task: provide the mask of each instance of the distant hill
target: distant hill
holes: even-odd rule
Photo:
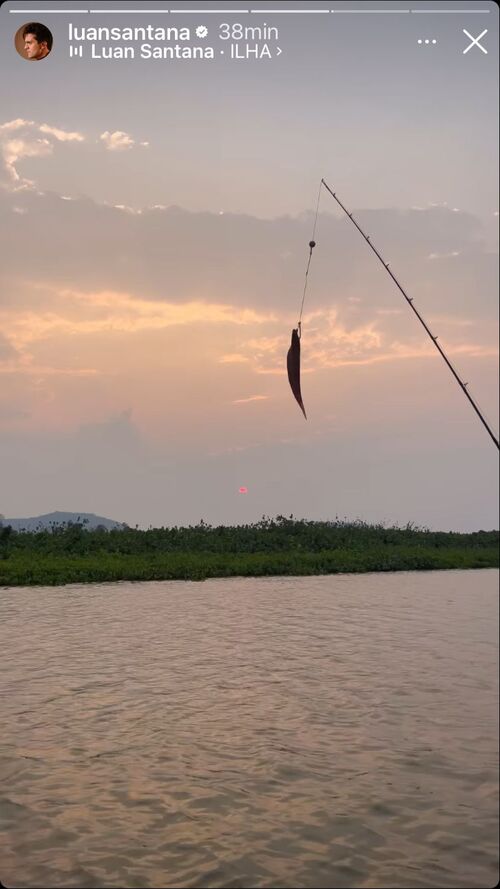
[[[51,530],[52,527],[72,523],[76,523],[83,524],[84,528],[91,530],[103,525],[107,530],[116,529],[122,529],[125,524],[93,514],[85,513],[55,511],[51,513],[35,517],[25,518],[0,518],[0,525],[6,526],[10,525],[14,530],[19,531],[23,530],[30,532],[44,530]]]

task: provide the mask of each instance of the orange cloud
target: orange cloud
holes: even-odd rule
[[[231,403],[234,404],[245,404],[251,402],[259,401],[264,400],[268,400],[270,396],[264,395],[256,395],[245,398],[233,400]]]
[[[250,359],[246,356],[236,353],[230,353],[232,354],[223,355],[219,360],[220,363],[226,364],[244,363],[248,363]]]
[[[15,347],[21,349],[32,343],[52,335],[77,336],[111,331],[131,333],[166,328],[176,325],[205,324],[220,324],[249,325],[262,324],[272,320],[273,316],[248,309],[221,304],[204,302],[196,300],[186,303],[171,303],[138,299],[122,292],[106,291],[87,293],[67,289],[48,292],[52,295],[43,303],[52,302],[52,309],[29,310],[19,311],[11,307],[0,312],[3,322],[3,327]]]

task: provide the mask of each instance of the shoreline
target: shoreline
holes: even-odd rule
[[[109,531],[102,527],[88,531],[82,523],[55,526],[51,529],[33,532],[15,531],[9,526],[0,528],[0,586],[32,586],[123,581],[192,580],[231,577],[306,576],[379,572],[500,568],[499,532],[495,530],[466,533],[432,531],[409,525],[402,528],[348,521],[320,522],[279,516],[275,519],[265,518],[253,525],[211,527],[203,522],[193,527],[151,528],[146,531],[126,527]]]
[[[499,554],[497,548],[435,550],[420,548],[385,547],[384,551],[326,550],[315,553],[300,553],[288,551],[278,553],[226,554],[204,552],[185,552],[151,555],[100,553],[89,555],[40,555],[21,558],[17,555],[0,561],[0,587],[54,586],[78,583],[128,582],[171,580],[201,581],[209,578],[287,576],[310,576],[407,571],[478,569],[500,567]]]

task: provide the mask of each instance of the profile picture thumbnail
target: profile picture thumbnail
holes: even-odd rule
[[[17,51],[22,58],[29,61],[38,61],[47,57],[51,53],[53,42],[53,37],[51,32],[44,24],[37,22],[29,22],[19,28],[15,36],[15,46]]]

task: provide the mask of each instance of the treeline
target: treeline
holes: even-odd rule
[[[499,531],[479,531],[470,533],[438,532],[408,524],[404,527],[377,524],[371,525],[359,520],[310,521],[282,516],[271,519],[264,516],[258,523],[245,525],[214,527],[202,521],[197,525],[185,527],[139,529],[126,527],[107,531],[104,527],[93,530],[87,530],[84,524],[76,523],[33,532],[16,532],[10,526],[0,527],[0,560],[30,555],[68,555],[81,556],[101,554],[133,555],[202,554],[267,554],[278,553],[311,554],[343,550],[355,554],[398,548],[411,549],[417,553],[423,550],[498,550]]]

